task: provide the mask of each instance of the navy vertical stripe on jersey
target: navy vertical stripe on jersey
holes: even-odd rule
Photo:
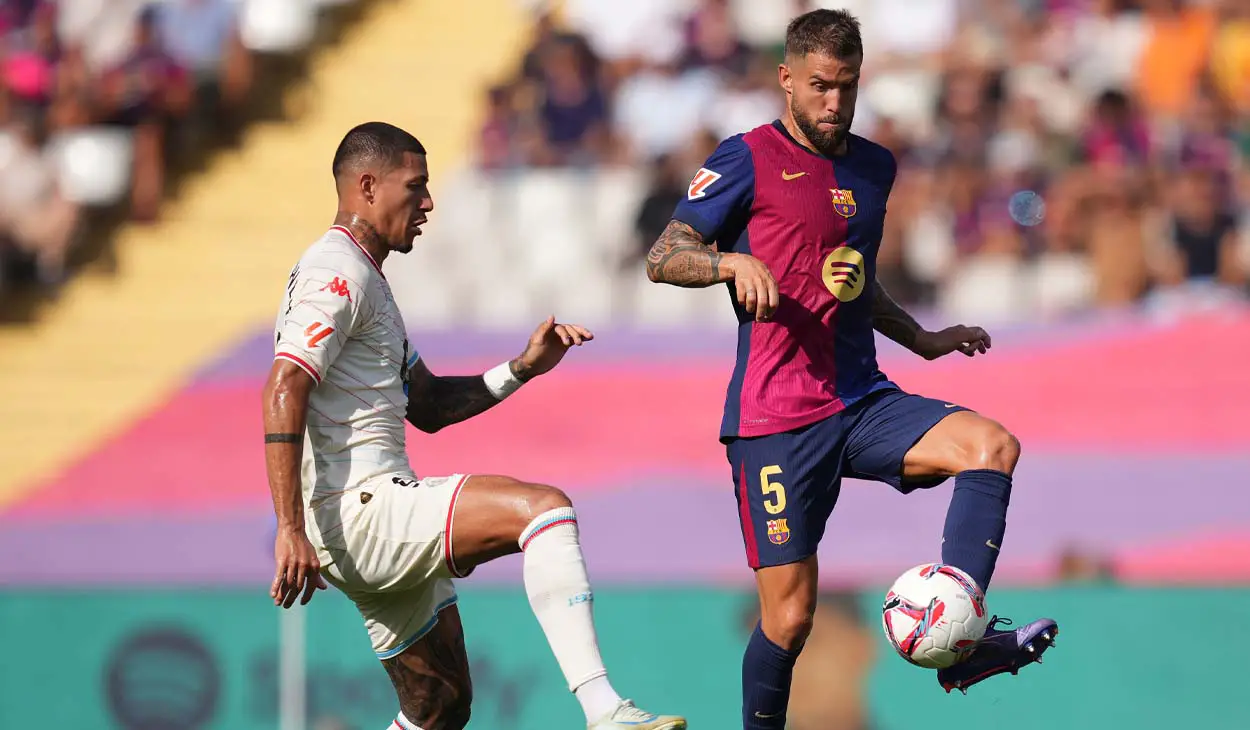
[[[716,180],[696,191],[692,189],[685,198],[678,203],[673,217],[689,225],[697,231],[707,243],[737,241],[745,229],[755,195],[755,176],[751,151],[741,134],[723,140],[694,178],[698,180],[701,173],[709,172],[717,176]]]

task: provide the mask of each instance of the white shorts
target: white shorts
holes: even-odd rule
[[[306,512],[307,533],[318,550],[324,576],[355,603],[363,618],[376,654],[381,660],[398,655],[434,628],[439,612],[458,600],[451,579],[468,576],[456,569],[451,553],[452,514],[467,475],[423,478],[400,474],[373,480],[320,503]]]

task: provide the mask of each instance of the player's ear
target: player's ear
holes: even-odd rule
[[[365,201],[371,204],[375,201],[377,190],[377,179],[372,173],[366,172],[361,172],[358,183],[361,194]]]
[[[793,92],[793,78],[789,66],[785,63],[778,65],[778,78],[779,84],[788,95]]]

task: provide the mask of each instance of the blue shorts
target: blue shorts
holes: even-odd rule
[[[885,482],[903,493],[942,484],[944,476],[922,481],[901,479],[904,455],[937,423],[951,414],[967,408],[891,389],[872,393],[845,410],[810,425],[786,432],[751,438],[736,438],[727,444],[727,455],[733,471],[742,530],[749,566],[756,568],[794,563],[815,554],[837,500],[843,476]]]

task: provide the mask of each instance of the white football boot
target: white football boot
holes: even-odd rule
[[[658,715],[638,709],[631,700],[622,700],[612,712],[592,724],[588,725],[588,730],[684,730],[688,727],[686,720],[678,716]]]

